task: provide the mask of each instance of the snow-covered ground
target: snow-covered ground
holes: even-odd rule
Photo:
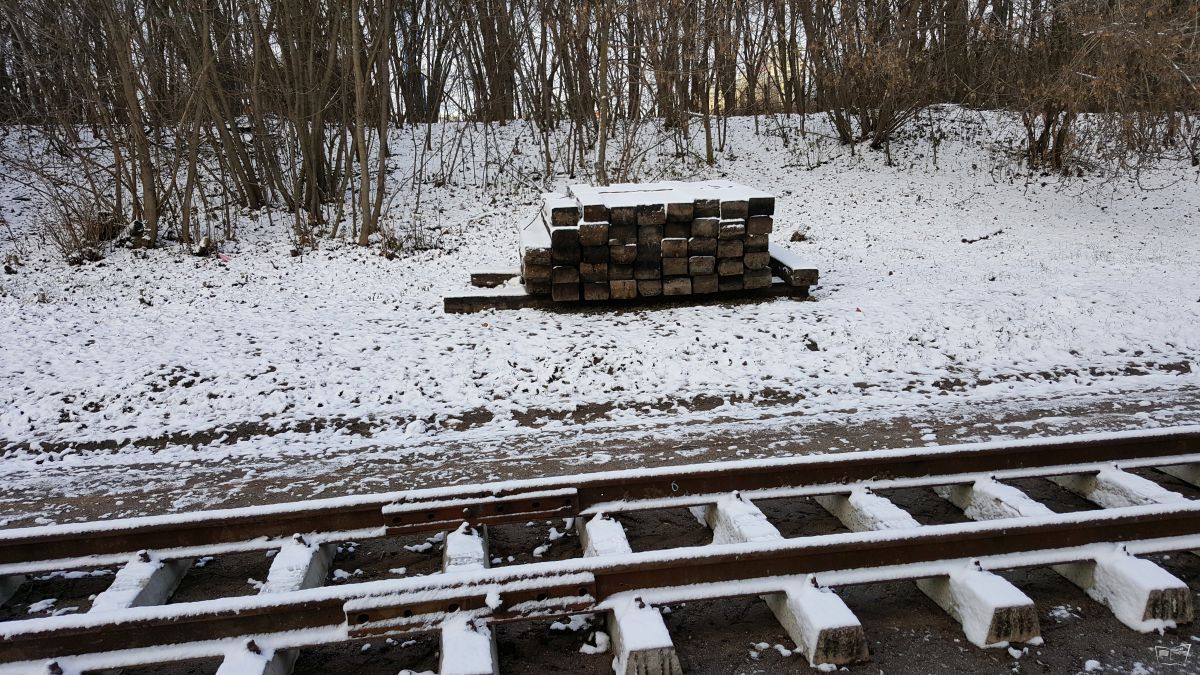
[[[501,190],[458,184],[424,188],[426,220],[441,231],[441,247],[386,260],[377,250],[329,240],[294,258],[281,214],[246,215],[237,240],[222,243],[220,257],[196,258],[173,245],[147,252],[114,251],[100,263],[70,268],[34,234],[35,192],[16,182],[0,183],[0,212],[12,230],[0,232],[0,255],[19,254],[23,265],[0,281],[0,475],[25,475],[46,460],[76,466],[218,458],[224,453],[265,454],[300,447],[315,453],[383,446],[401,454],[450,433],[486,439],[517,427],[725,419],[869,409],[896,416],[931,404],[971,406],[1012,399],[1191,389],[1200,385],[1200,174],[1194,166],[1166,165],[1135,180],[1031,175],[1004,153],[1016,130],[997,116],[949,109],[954,134],[935,146],[919,124],[891,147],[892,167],[881,153],[843,148],[825,138],[755,134],[753,119],[732,119],[728,152],[697,176],[725,177],[778,194],[775,239],[816,263],[823,279],[807,302],[789,300],[609,312],[528,310],[446,315],[440,297],[466,289],[471,270],[517,267],[515,221],[533,207],[540,187],[564,188],[571,178]],[[397,132],[397,177],[412,163],[405,132]],[[517,145],[520,124],[493,130],[502,148]],[[532,150],[514,161],[537,165]],[[642,178],[680,177],[666,170]]]

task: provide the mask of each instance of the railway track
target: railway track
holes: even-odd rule
[[[811,664],[847,664],[867,658],[866,629],[833,590],[854,584],[911,581],[960,623],[967,640],[981,647],[1040,642],[1040,629],[1033,601],[995,571],[1047,566],[1106,606],[1131,630],[1150,631],[1193,620],[1192,594],[1184,582],[1140,555],[1200,550],[1200,503],[1161,487],[1154,475],[1200,485],[1200,426],[1162,430],[914,449],[861,452],[589,474],[161,516],[0,531],[0,602],[10,597],[32,575],[119,565],[116,577],[87,613],[0,622],[0,673],[69,673],[223,657],[220,673],[287,673],[301,648],[386,636],[441,632],[441,675],[496,673],[494,625],[590,612],[605,616],[618,672],[669,673],[682,671],[658,606],[701,600],[761,596]],[[444,532],[442,574],[323,586],[337,543]],[[275,551],[267,581],[257,595],[170,603],[172,594],[195,559],[252,551]],[[486,527],[558,518],[574,521],[583,557],[489,568]],[[620,523],[622,514],[687,507],[712,530],[712,544],[634,552]],[[843,532],[786,539],[755,502],[811,498],[841,523]],[[877,492],[901,488],[929,489],[961,510],[972,522],[925,525]],[[1045,478],[1095,504],[1094,510],[1058,514],[1005,481]]]

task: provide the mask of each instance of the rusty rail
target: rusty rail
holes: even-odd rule
[[[0,623],[0,673],[21,672],[20,667],[72,656],[113,653],[109,666],[156,663],[154,647],[187,645],[187,654],[219,656],[230,648],[229,637],[279,636],[287,646],[309,646],[373,635],[396,635],[434,629],[451,613],[468,610],[491,621],[518,621],[550,615],[603,609],[604,600],[621,593],[685,587],[692,598],[698,585],[710,584],[709,598],[762,593],[764,586],[722,585],[729,581],[777,580],[780,587],[798,575],[862,568],[883,568],[889,580],[929,576],[930,568],[922,564],[978,562],[983,569],[1000,569],[1086,560],[1099,552],[1092,545],[1132,542],[1140,553],[1187,550],[1200,544],[1200,502],[1163,506],[1145,506],[975,523],[926,526],[910,530],[826,535],[759,544],[729,544],[522,565],[475,572],[355,584],[247,598],[232,598],[117,611],[104,615],[76,615]],[[1036,554],[1024,558],[1011,554]]]

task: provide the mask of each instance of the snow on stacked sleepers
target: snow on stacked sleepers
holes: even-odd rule
[[[525,224],[521,232],[523,278],[528,294],[551,295],[554,301],[600,301],[738,291],[769,287],[772,281],[768,238],[773,229],[774,195],[727,181],[639,183],[604,186],[573,185],[569,195],[546,193],[542,212]]]

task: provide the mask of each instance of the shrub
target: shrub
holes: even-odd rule
[[[41,229],[68,263],[75,265],[100,260],[103,256],[106,246],[121,236],[124,229],[120,218],[110,212],[102,212],[85,199],[60,196],[51,200],[49,207],[41,217]]]

